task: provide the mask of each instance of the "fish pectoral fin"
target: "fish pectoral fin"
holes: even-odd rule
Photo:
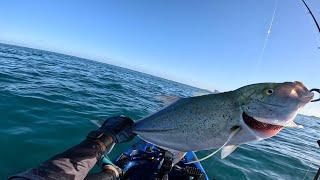
[[[221,151],[221,159],[223,159],[230,155],[238,146],[236,145],[230,145],[223,147]]]
[[[303,126],[301,125],[296,124],[294,121],[290,121],[282,126],[285,126],[283,127],[292,128],[303,128]]]

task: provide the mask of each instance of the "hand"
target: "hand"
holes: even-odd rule
[[[119,116],[111,117],[107,119],[106,119],[102,126],[97,130],[103,132],[104,134],[109,135],[113,138],[114,142],[117,143],[127,142],[131,140],[135,137],[135,135],[132,131],[132,128],[134,124],[134,121],[128,117],[122,116],[123,115]]]

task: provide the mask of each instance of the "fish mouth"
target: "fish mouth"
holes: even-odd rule
[[[310,92],[304,96],[300,98],[300,101],[304,103],[305,104],[310,102],[314,97],[314,93],[312,92]]]
[[[243,119],[245,124],[250,128],[256,132],[257,132],[269,137],[276,135],[278,132],[284,128],[284,126],[271,124],[266,123],[262,122],[261,122],[250,116],[244,112],[242,113],[242,117]]]

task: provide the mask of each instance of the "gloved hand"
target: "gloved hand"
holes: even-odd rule
[[[122,116],[123,115],[119,116],[111,117],[107,119],[106,119],[102,126],[97,130],[102,132],[106,135],[110,135],[113,139],[115,143],[118,143],[127,142],[131,140],[135,137],[135,134],[131,132],[134,124],[134,121],[128,117]]]

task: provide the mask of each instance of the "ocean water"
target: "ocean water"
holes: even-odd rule
[[[10,175],[17,173],[37,165],[51,156],[81,141],[89,131],[96,128],[91,121],[101,121],[110,116],[122,114],[138,119],[143,117],[161,108],[164,104],[156,99],[160,95],[190,96],[203,90],[138,72],[106,64],[70,56],[39,50],[8,45],[0,44],[0,179],[4,179]],[[320,139],[320,118],[298,115],[296,121],[306,127],[302,129],[285,129],[275,137],[262,141],[240,146],[232,155],[222,161],[217,155],[202,163],[211,179],[300,179],[312,179],[320,165],[320,149],[317,145],[316,140]],[[112,159],[131,144],[119,144],[110,155]],[[199,152],[199,157],[204,155],[208,152]]]

